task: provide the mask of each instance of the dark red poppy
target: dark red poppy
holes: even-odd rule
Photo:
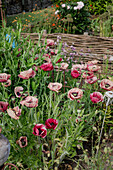
[[[58,124],[58,121],[55,119],[50,118],[46,120],[45,125],[47,129],[51,129],[55,130]]]
[[[61,58],[55,63],[60,63],[62,60],[62,58]]]
[[[50,71],[54,69],[52,63],[45,63],[41,65],[40,68],[45,71]]]
[[[7,103],[9,102],[6,102],[0,101],[0,111],[5,112],[7,109],[9,104]]]
[[[103,101],[103,95],[99,92],[94,92],[90,94],[90,98],[93,103],[97,103]]]
[[[71,71],[71,76],[74,78],[76,78],[80,76],[80,72],[78,70],[75,70]]]
[[[47,134],[47,130],[45,126],[42,124],[36,124],[33,129],[33,133],[35,136],[39,136],[43,138],[45,138]]]

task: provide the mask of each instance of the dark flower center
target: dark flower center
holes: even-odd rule
[[[78,93],[79,92],[74,92],[71,94],[75,97],[77,97]]]
[[[52,126],[55,124],[53,122],[49,124]]]
[[[105,86],[107,88],[111,86],[107,83]]]
[[[41,135],[42,131],[39,127],[38,132],[39,130],[39,135]]]
[[[23,147],[26,143],[25,139],[21,139],[21,143]]]

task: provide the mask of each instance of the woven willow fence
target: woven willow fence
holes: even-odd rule
[[[62,42],[66,42],[68,45],[67,49],[66,49],[69,54],[70,52],[69,50],[72,45],[76,48],[76,53],[78,54],[76,57],[76,59],[80,58],[81,61],[85,62],[96,59],[99,60],[100,64],[103,66],[105,66],[105,58],[108,58],[108,66],[110,70],[113,70],[113,37],[101,37],[85,35],[81,35],[67,34],[56,33],[52,34],[47,34],[42,37],[42,41],[44,41],[45,38],[49,39],[53,39],[55,41],[57,40],[57,36],[60,36]],[[29,35],[31,40],[34,41],[34,44],[38,43],[39,35],[38,33],[24,33],[20,34],[24,37],[26,37]],[[103,68],[104,70],[104,67]]]

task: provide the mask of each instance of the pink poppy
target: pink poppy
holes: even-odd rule
[[[88,65],[87,66],[88,71],[94,72],[100,70],[101,67],[96,65],[90,64]]]
[[[72,70],[82,70],[83,69],[84,70],[88,67],[86,65],[82,64],[75,64],[72,66]]]
[[[36,97],[30,96],[28,96],[24,99],[26,100],[21,101],[20,104],[25,105],[27,107],[33,108],[38,106],[38,99]]]
[[[16,141],[17,145],[18,143],[20,147],[23,148],[27,146],[28,142],[27,141],[27,137],[26,136],[22,136],[19,138],[20,139]]]
[[[10,74],[2,73],[0,73],[0,82],[7,82],[7,80],[12,76]]]
[[[95,83],[98,79],[97,78],[95,75],[94,77],[87,79],[85,79],[85,82],[91,84]]]
[[[94,65],[99,63],[99,60],[94,60],[86,62],[89,64],[87,65],[92,64]]]
[[[103,79],[100,84],[100,86],[101,88],[109,91],[113,89],[113,81],[111,81],[108,79]]]
[[[68,68],[69,64],[65,63],[61,63],[61,65],[60,69],[62,70],[66,70]]]
[[[20,110],[18,106],[17,106],[12,109],[11,108],[7,109],[7,112],[9,116],[13,119],[18,120],[20,115],[21,115],[21,108]]]
[[[31,67],[29,70],[20,72],[20,74],[18,76],[23,79],[27,79],[35,77],[36,74],[34,70],[33,71]]]
[[[93,77],[94,75],[94,73],[92,72],[84,72],[82,76],[83,78],[88,79]]]
[[[72,70],[74,71],[71,71],[71,76],[74,78],[76,78],[80,76],[80,72],[76,70]]]
[[[57,92],[62,88],[62,84],[60,83],[54,82],[56,83],[49,83],[48,88],[53,91]]]
[[[74,88],[68,91],[68,99],[69,97],[72,101],[73,100],[77,99],[82,98],[83,94],[83,91],[81,89],[77,88]]]
[[[7,103],[9,102],[6,102],[0,101],[0,110],[1,112],[5,112],[7,109],[9,104]]]
[[[47,129],[51,129],[55,130],[58,124],[58,121],[55,119],[50,118],[46,120],[45,125]]]
[[[104,98],[102,94],[99,92],[94,92],[90,94],[90,98],[93,103],[97,103],[103,101],[103,97]]]
[[[23,92],[23,87],[21,86],[17,86],[19,87],[15,87],[14,92],[16,96],[16,97],[20,98]]]
[[[42,124],[36,124],[33,129],[33,133],[35,136],[39,136],[43,138],[45,138],[47,134],[47,130],[45,126]]]
[[[45,63],[41,65],[40,68],[45,71],[50,71],[54,69],[52,63]]]
[[[2,81],[2,85],[5,87],[7,87],[11,85],[11,80],[9,78],[7,81],[3,83]]]
[[[47,39],[47,46],[53,46],[54,44],[54,40],[50,39]]]

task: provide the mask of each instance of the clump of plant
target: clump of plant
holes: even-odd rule
[[[84,31],[88,30],[88,27],[90,23],[90,18],[89,20],[90,15],[87,9],[87,6],[83,3],[85,2],[79,1],[75,2],[71,1],[64,3],[59,4],[61,5],[56,5],[56,10],[55,14],[58,14],[60,16],[60,20],[66,20],[65,25],[64,25],[66,30],[67,30],[68,33],[73,33],[73,32],[77,34],[79,33],[83,33]]]

